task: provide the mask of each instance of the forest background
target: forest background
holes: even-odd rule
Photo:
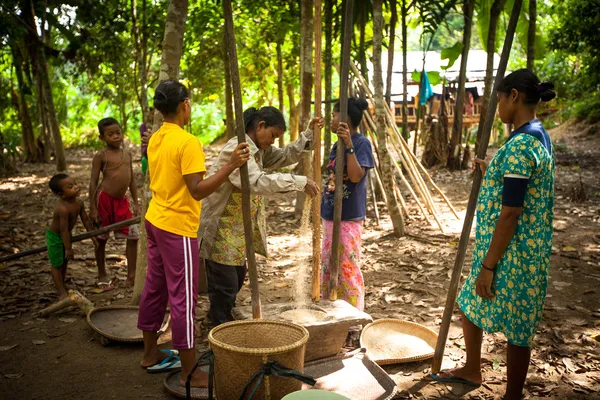
[[[168,0],[6,0],[0,6],[0,138],[3,170],[8,170],[18,161],[54,161],[60,170],[62,147],[100,147],[96,126],[99,119],[112,115],[119,120],[130,141],[140,143],[138,128],[148,111],[157,81]],[[560,98],[546,117],[549,128],[570,118],[600,121],[600,34],[600,2],[596,0],[525,0],[508,70],[526,67],[529,57],[536,72],[545,80],[554,81]],[[234,8],[241,81],[245,107],[273,105],[282,109],[290,126],[285,141],[295,137],[298,127],[300,95],[300,0],[235,0]],[[224,135],[230,135],[224,122],[230,98],[227,94],[222,9],[215,0],[190,0],[181,62],[180,79],[192,89],[192,125],[187,129],[207,144]],[[402,23],[406,24],[406,51],[438,51],[451,60],[460,54],[465,23],[463,1],[385,0],[383,51],[403,52]],[[474,22],[470,48],[499,53],[504,39],[502,33],[512,7],[512,0],[477,0],[474,6]],[[325,101],[337,97],[339,80],[335,66],[340,55],[342,1],[326,0],[323,5]],[[372,2],[365,0],[355,6],[355,32],[352,42],[352,59],[361,66],[363,75],[367,75],[367,61],[372,53]],[[498,24],[498,37],[494,50],[485,47],[492,6],[502,6]],[[531,19],[535,28],[535,49],[528,49],[528,31]],[[329,129],[325,129],[325,150],[331,145]],[[410,82],[415,71],[407,71]],[[326,103],[325,116],[331,104]]]

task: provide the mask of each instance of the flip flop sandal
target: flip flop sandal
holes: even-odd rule
[[[148,373],[161,373],[168,372],[181,369],[181,362],[179,356],[172,356],[166,358],[159,363],[146,369]]]
[[[112,279],[108,281],[101,281],[97,282],[96,286],[103,291],[109,291],[115,289],[115,285],[114,287],[113,284],[114,280]]]
[[[430,375],[433,380],[437,382],[444,383],[457,383],[464,384],[470,386],[477,387],[481,386],[481,384],[475,383],[459,377],[457,377],[450,372],[448,371],[441,371],[445,374],[449,376],[445,377],[440,377],[440,376],[436,374],[432,374]]]
[[[172,349],[165,349],[159,351],[167,354],[167,357],[166,357],[160,362],[153,365],[149,367],[142,367],[143,369],[147,369],[158,365],[166,360],[170,361],[171,360],[175,357],[179,355],[179,354],[178,350]]]

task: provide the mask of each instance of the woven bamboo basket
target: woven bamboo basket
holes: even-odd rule
[[[282,321],[260,320],[248,320],[225,323],[211,330],[208,338],[214,357],[215,391],[217,397],[221,399],[239,399],[251,376],[259,371],[267,361],[272,360],[276,361],[284,367],[302,372],[304,371],[304,354],[309,335],[308,331],[302,326]],[[277,400],[292,392],[300,390],[302,384],[298,380],[275,377],[266,377],[255,397],[256,400]]]
[[[413,362],[425,360],[433,357],[438,335],[430,329],[414,322],[392,319],[380,319],[368,325],[363,329],[360,340],[361,346],[367,350],[368,357],[379,365],[386,365]]]

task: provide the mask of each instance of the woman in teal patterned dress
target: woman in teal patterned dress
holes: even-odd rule
[[[458,297],[458,303],[463,315],[462,322],[468,361],[463,367],[433,375],[434,380],[445,382],[458,382],[478,386],[482,384],[481,363],[482,332],[503,332],[508,341],[506,400],[521,399],[530,359],[530,347],[543,313],[550,264],[554,193],[554,152],[549,136],[536,116],[535,110],[539,101],[548,101],[555,97],[552,83],[541,83],[535,74],[525,68],[506,76],[497,87],[499,114],[502,122],[517,127],[486,168],[485,161],[475,160],[485,174],[478,200],[476,238],[471,271]]]

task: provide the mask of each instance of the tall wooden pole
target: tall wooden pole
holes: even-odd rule
[[[319,193],[312,201],[312,225],[313,266],[312,295],[313,301],[320,299],[320,285],[321,263],[320,253],[321,251],[321,219],[320,215],[321,197]],[[314,49],[315,53],[314,64],[314,91],[315,95],[314,108],[314,117],[322,117],[321,62],[321,42],[322,32],[321,15],[322,9],[321,0],[315,0],[314,27]],[[321,188],[321,130],[315,125],[314,132],[313,169],[313,181]]]
[[[329,299],[333,301],[337,299],[338,280],[339,254],[340,231],[342,212],[343,188],[343,175],[345,160],[345,147],[344,142],[338,139],[336,153],[336,175],[334,201],[334,216],[332,238],[332,249],[330,267]],[[353,10],[354,0],[345,0],[345,13],[343,22],[344,32],[341,54],[340,87],[339,101],[340,105],[339,122],[347,122],[348,84],[350,61],[350,43],[353,32]]]
[[[476,168],[472,187],[469,199],[465,218],[452,275],[439,334],[432,365],[432,374],[440,371],[455,301],[467,248],[482,178],[481,170]],[[502,52],[493,88],[503,79],[506,69],[523,0],[515,0],[508,26],[506,38]],[[497,107],[497,96],[492,95],[487,110],[486,117],[481,136],[481,143],[477,151],[477,157],[481,159],[485,158]]]
[[[247,265],[248,269],[251,289],[252,309],[253,318],[258,319],[262,318],[261,306],[253,238],[253,226],[250,211],[250,191],[248,169],[247,163],[240,167],[240,172],[242,188],[242,210],[245,236]],[[236,132],[239,144],[246,141],[241,89],[235,38],[231,0],[223,0],[223,7],[225,23],[225,36],[229,55],[231,79],[233,91],[236,126]]]

